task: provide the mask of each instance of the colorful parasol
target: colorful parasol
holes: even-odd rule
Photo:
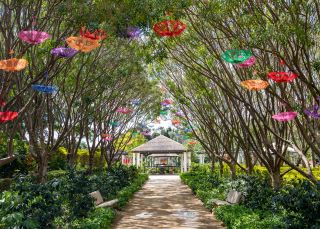
[[[168,115],[168,110],[160,110],[160,115]]]
[[[176,116],[181,117],[185,117],[184,113],[181,111],[179,111],[175,113]]]
[[[135,106],[139,106],[141,103],[140,99],[133,99],[131,102],[131,104]]]
[[[4,111],[6,112],[0,112],[0,123],[6,123],[4,122],[15,120],[13,119],[17,118],[18,114],[18,112],[8,111]]]
[[[74,56],[77,52],[78,51],[72,48],[58,47],[56,48],[55,48],[51,50],[51,54],[55,56],[67,58]]]
[[[172,125],[180,125],[181,123],[181,121],[179,120],[173,120],[171,121]]]
[[[315,105],[311,107],[312,108],[306,109],[304,111],[304,112],[306,115],[316,119],[319,119],[320,117],[320,113],[319,109],[320,109],[319,105]]]
[[[299,113],[295,112],[283,112],[272,116],[272,118],[278,121],[284,122],[286,121],[290,121],[294,119],[297,115]]]
[[[249,80],[243,81],[239,84],[242,84],[240,85],[250,90],[262,90],[268,87],[269,85],[270,84],[266,81],[262,80],[257,79],[259,80]]]
[[[48,93],[48,94],[57,92],[58,88],[53,86],[42,85],[38,84],[35,84],[31,85],[32,89],[36,91],[44,93]]]
[[[238,64],[236,64],[236,67],[240,68],[244,68],[249,67],[253,65],[254,65],[254,64],[256,60],[257,59],[253,56],[252,55],[249,59],[242,63]]]
[[[107,35],[105,31],[100,29],[94,29],[92,30],[88,28],[85,26],[83,27],[81,27],[80,31],[80,35],[83,37],[88,39],[95,40],[99,41],[105,39]]]
[[[126,36],[127,38],[131,38],[131,39],[139,37],[142,33],[142,30],[137,27],[131,26],[129,26],[126,30]]]
[[[163,106],[167,106],[172,104],[174,102],[170,99],[167,99],[163,100],[160,104]]]
[[[267,76],[274,81],[279,83],[284,82],[288,82],[293,80],[298,77],[298,75],[292,72],[269,72]]]
[[[112,121],[111,123],[110,121],[110,125],[113,127],[119,127],[120,126],[120,122],[116,121]]]
[[[42,31],[31,30],[29,31],[21,31],[18,35],[20,39],[30,44],[36,45],[37,44],[43,43],[46,40],[52,36],[47,33]]]
[[[109,141],[113,140],[112,135],[110,134],[101,134],[102,139],[105,141]]]
[[[133,112],[133,110],[129,108],[124,107],[121,107],[117,108],[116,112],[118,112],[124,114],[128,114]]]
[[[224,52],[221,57],[222,57],[222,59],[229,63],[235,64],[239,64],[244,62],[246,61],[253,55],[251,51],[249,50],[228,50]]]
[[[193,140],[194,141],[190,141],[186,144],[191,145],[196,145],[197,143],[197,141]]]
[[[72,48],[78,51],[85,52],[89,52],[99,47],[100,45],[100,43],[96,40],[89,39],[82,37],[70,37],[66,39],[67,44]]]
[[[170,37],[179,36],[186,28],[186,24],[178,20],[166,20],[155,24],[153,27],[154,32],[160,36],[166,36]]]
[[[11,59],[5,60],[1,60],[0,63],[0,69],[4,70],[5,71],[20,71],[26,68],[28,64],[28,61],[24,59],[19,59],[13,58]]]

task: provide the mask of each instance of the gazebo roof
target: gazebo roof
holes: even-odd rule
[[[162,135],[159,136],[133,149],[132,152],[141,153],[182,153],[186,151],[186,148],[181,144],[169,138]]]

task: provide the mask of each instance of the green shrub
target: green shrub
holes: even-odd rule
[[[111,229],[111,225],[116,215],[114,211],[115,210],[113,210],[109,208],[98,208],[91,212],[87,218],[79,219],[72,222],[71,228],[78,229]]]
[[[289,227],[287,228],[295,228],[299,229],[308,228],[320,228],[320,183],[314,185],[307,181],[302,181],[291,185],[287,185],[280,189],[273,199],[275,211],[284,215],[284,220]]]
[[[12,182],[12,179],[8,178],[3,178],[5,179],[0,179],[0,193],[6,190],[9,190]]]
[[[225,205],[227,206],[222,206],[215,209],[215,214],[219,220],[222,220],[228,228],[233,229],[257,229],[276,228],[281,229],[279,228],[284,228],[283,222],[281,221],[281,217],[273,215],[270,213],[263,213],[260,211],[254,211],[249,209],[244,206],[238,205]]]

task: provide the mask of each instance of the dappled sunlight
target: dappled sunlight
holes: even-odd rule
[[[181,182],[179,176],[173,175],[168,175],[166,176],[151,176],[147,183],[135,196],[124,211],[120,213],[114,227],[118,229],[127,228],[186,228],[224,228],[219,221],[215,220],[213,215],[209,211],[205,209],[200,200],[199,200],[194,196],[189,188]]]

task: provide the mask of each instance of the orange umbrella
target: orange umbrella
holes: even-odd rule
[[[95,49],[100,46],[100,43],[96,40],[86,38],[82,37],[70,37],[66,39],[67,44],[72,48],[79,51],[84,52],[89,52]]]
[[[259,80],[249,80],[243,81],[239,84],[242,84],[240,85],[250,90],[261,90],[266,88],[270,85],[269,84],[267,81],[261,80],[257,79]]]
[[[181,121],[179,120],[172,120],[171,123],[172,121],[172,125],[177,125],[181,124]]]
[[[20,71],[27,67],[28,63],[28,61],[24,59],[20,59],[12,58],[13,59],[4,60],[0,61],[0,69],[4,70],[5,71],[9,71],[13,72],[16,71]]]

